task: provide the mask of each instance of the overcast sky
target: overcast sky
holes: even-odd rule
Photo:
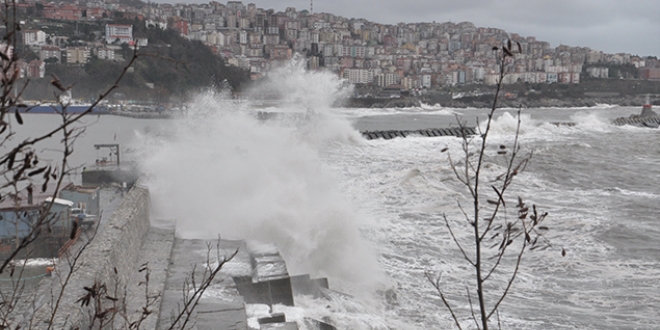
[[[363,18],[373,22],[388,24],[424,22],[472,22],[478,27],[494,27],[525,36],[535,36],[537,40],[548,41],[553,48],[561,44],[572,46],[584,46],[610,53],[629,53],[644,56],[660,56],[660,0],[314,0],[314,12],[326,12],[349,18]],[[283,11],[288,7],[295,7],[298,11],[310,8],[310,0],[255,0],[242,2],[245,4],[254,3],[261,8]],[[193,0],[156,0],[156,2],[179,2],[204,3],[209,1]],[[217,1],[225,4],[227,0],[219,0]]]

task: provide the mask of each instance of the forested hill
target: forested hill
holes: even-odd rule
[[[138,50],[138,54],[142,54],[121,82],[119,87],[111,97],[141,100],[149,99],[158,103],[165,103],[170,100],[183,100],[191,94],[206,88],[217,88],[229,85],[234,91],[240,91],[249,81],[249,72],[227,64],[221,57],[213,53],[211,49],[198,41],[191,41],[181,37],[175,30],[145,29],[143,22],[123,21],[136,27],[135,37],[148,37],[149,45]],[[30,81],[30,87],[24,95],[25,99],[47,100],[53,98],[53,89],[49,84],[53,73],[65,83],[74,85],[72,92],[74,98],[87,100],[95,98],[104,90],[111,86],[123,69],[127,62],[102,60],[93,56],[85,66],[74,66],[63,64],[50,64],[46,66],[47,78]],[[134,49],[123,43],[121,54],[126,60],[131,58]]]

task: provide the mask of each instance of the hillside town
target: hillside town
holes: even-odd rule
[[[320,13],[288,7],[283,11],[259,8],[251,3],[246,5],[240,1],[230,1],[225,4],[213,1],[206,4],[175,4],[105,1],[48,2],[36,0],[23,0],[15,5],[23,27],[21,41],[39,57],[23,63],[21,67],[27,77],[36,78],[45,77],[48,64],[61,63],[73,66],[85,65],[92,57],[109,61],[122,61],[122,45],[140,48],[149,45],[149,39],[135,32],[137,23],[152,29],[173,29],[189,40],[198,40],[209,47],[228,64],[248,70],[252,80],[260,80],[274,67],[287,63],[295,56],[307,56],[309,69],[330,70],[351,83],[383,87],[395,85],[404,90],[412,91],[467,84],[493,85],[497,82],[498,62],[491,49],[508,39],[520,45],[521,52],[507,70],[504,84],[523,82],[539,83],[579,84],[584,77],[660,79],[660,61],[656,58],[623,53],[611,54],[588,48],[562,45],[555,47],[532,36],[524,36],[495,28],[479,27],[469,22],[379,24],[362,19],[349,19],[328,13]],[[86,23],[94,23],[100,28],[96,31],[82,30]],[[612,71],[612,66],[625,66],[633,71]],[[120,20],[134,22],[134,24],[116,24]]]

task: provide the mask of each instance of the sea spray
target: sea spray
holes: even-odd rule
[[[329,276],[331,284],[340,282],[352,287],[378,283],[380,276],[377,260],[367,241],[361,237],[359,231],[364,222],[356,208],[341,192],[336,175],[325,167],[319,154],[326,143],[361,143],[360,134],[330,112],[329,105],[338,92],[339,81],[331,75],[305,72],[298,67],[288,68],[286,77],[270,76],[286,96],[283,110],[304,110],[305,116],[292,120],[284,116],[276,120],[263,122],[258,120],[253,109],[232,102],[212,93],[200,94],[189,108],[189,116],[173,121],[169,132],[156,136],[142,136],[144,158],[141,165],[147,176],[154,207],[154,217],[173,218],[177,220],[177,232],[181,237],[210,239],[218,237],[253,240],[277,245],[284,257],[291,274],[310,273],[314,276]]]
[[[330,106],[339,99],[350,96],[353,91],[352,85],[346,83],[335,75],[325,71],[305,71],[306,62],[301,57],[297,56],[286,65],[272,70],[262,83],[245,93],[248,99],[267,97],[279,101],[280,111],[287,111],[291,112],[300,111],[328,112]]]

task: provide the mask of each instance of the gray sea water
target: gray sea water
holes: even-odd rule
[[[452,329],[453,321],[424,274],[428,271],[441,278],[442,286],[465,328],[473,328],[466,289],[474,293],[470,270],[451,239],[442,218],[461,219],[457,203],[467,203],[467,192],[454,177],[445,154],[439,151],[446,147],[451,155],[460,155],[460,140],[452,137],[417,137],[364,141],[358,130],[431,128],[453,126],[457,117],[475,125],[486,117],[483,109],[450,109],[439,106],[399,109],[333,109],[316,105],[317,117],[259,121],[250,105],[219,101],[215,95],[200,96],[188,117],[171,120],[143,120],[112,116],[88,117],[86,133],[78,140],[72,162],[79,169],[106,155],[92,147],[97,143],[121,143],[124,159],[138,161],[146,173],[144,178],[151,191],[154,217],[176,218],[180,237],[241,238],[278,245],[292,274],[303,273],[329,277],[331,287],[348,294],[329,302],[298,296],[295,308],[275,306],[293,320],[327,317],[341,329]],[[546,223],[553,248],[526,253],[520,274],[500,310],[504,329],[657,329],[660,300],[660,231],[657,226],[660,197],[660,130],[610,125],[611,119],[636,113],[641,109],[608,106],[590,108],[522,110],[520,141],[524,151],[533,151],[532,161],[510,191],[510,199],[520,197],[550,213]],[[516,131],[516,109],[502,110],[496,115],[486,160],[486,177],[494,177],[502,170],[495,151],[499,144],[511,145]],[[26,115],[31,131],[17,132],[17,138],[54,125],[56,115]],[[296,111],[310,107],[299,102],[270,111]],[[45,148],[44,157],[53,157],[58,147],[57,140]],[[501,273],[487,289],[496,292],[503,287]],[[470,232],[457,227],[458,240],[467,242]],[[572,121],[576,126],[555,126],[555,121]],[[568,253],[562,258],[561,247]]]
[[[466,202],[466,191],[453,176],[442,148],[448,147],[450,154],[460,155],[460,140],[452,137],[416,137],[369,141],[362,139],[357,130],[445,127],[460,119],[477,122],[484,110],[434,107],[399,109],[337,109],[327,112],[325,117],[304,123],[294,120],[258,121],[243,104],[232,111],[177,120],[140,120],[110,116],[88,118],[90,125],[79,141],[73,164],[83,167],[101,155],[89,145],[119,141],[127,158],[143,163],[152,192],[155,216],[177,217],[181,236],[245,238],[278,245],[287,260],[290,272],[328,276],[332,287],[355,296],[329,302],[300,297],[297,308],[278,307],[292,318],[327,316],[342,329],[451,329],[454,323],[424,275],[427,270],[439,276],[464,327],[472,327],[466,291],[471,273],[448,233],[441,215],[460,217],[457,202]],[[520,139],[523,150],[533,151],[532,161],[511,190],[513,198],[519,196],[549,213],[551,249],[527,253],[520,273],[501,309],[502,324],[509,329],[658,329],[657,309],[660,305],[660,231],[657,224],[660,172],[660,130],[610,125],[610,119],[637,113],[640,109],[604,106],[592,108],[523,110]],[[491,145],[511,144],[517,123],[516,110],[501,110],[494,122]],[[53,124],[55,116],[35,115],[26,117],[26,122],[46,127]],[[487,176],[501,171],[493,147],[487,154]],[[572,121],[576,126],[555,126],[555,121]],[[468,231],[461,231],[458,240],[467,240]],[[498,290],[504,284],[496,283],[489,289]],[[211,99],[200,103],[207,110]],[[568,252],[562,258],[560,248]]]
[[[640,109],[602,106],[588,109],[527,109],[523,111],[520,139],[524,149],[534,151],[531,164],[517,182],[514,197],[519,195],[549,212],[550,239],[556,248],[528,253],[524,259],[522,272],[501,310],[505,329],[658,329],[657,308],[660,304],[658,281],[660,273],[660,231],[657,226],[660,196],[660,150],[658,130],[609,125],[609,119],[638,113]],[[362,203],[370,205],[384,224],[383,235],[377,234],[383,263],[391,277],[396,279],[399,302],[397,313],[421,328],[437,328],[447,317],[447,311],[440,307],[432,289],[424,283],[423,272],[431,268],[442,274],[447,291],[455,295],[456,305],[463,315],[468,314],[465,298],[465,263],[451,241],[440,215],[444,213],[460,219],[455,200],[464,200],[466,192],[448,170],[448,161],[437,151],[446,146],[459,155],[458,138],[421,138],[368,141],[368,147],[346,148],[329,158],[347,174],[350,188]],[[442,111],[420,110],[416,113],[407,109],[356,117],[357,126],[374,129],[380,126],[392,128],[400,124],[423,128],[430,122],[444,123],[450,116]],[[511,145],[515,130],[515,117],[504,114],[495,120],[491,144]],[[479,116],[479,110],[450,110],[463,118]],[[577,126],[564,127],[547,124],[556,121],[573,121]],[[486,162],[496,164],[493,147]],[[569,254],[561,257],[558,248],[563,246]]]

